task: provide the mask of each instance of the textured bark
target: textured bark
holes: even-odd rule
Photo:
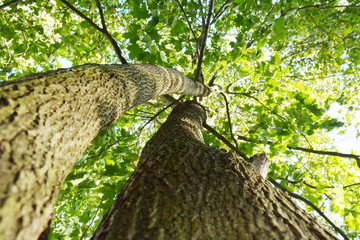
[[[177,93],[199,96],[206,96],[210,90],[202,84],[194,81],[177,71],[172,69],[153,65],[107,65],[89,64],[68,69],[63,69],[26,77],[10,82],[1,83],[0,88],[0,219],[0,239],[4,240],[23,239],[37,239],[46,227],[52,212],[54,203],[61,183],[79,156],[88,144],[99,132],[107,127],[129,109],[150,99],[164,94]]]
[[[320,224],[315,219],[299,208],[285,196],[274,189],[254,168],[250,163],[244,161],[237,156],[219,149],[209,147],[204,144],[201,133],[202,123],[205,118],[204,109],[199,105],[192,102],[188,102],[175,108],[168,119],[144,148],[138,167],[108,212],[104,217],[92,239],[206,239],[295,239],[336,239],[333,234]]]

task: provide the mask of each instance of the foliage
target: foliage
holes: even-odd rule
[[[290,190],[302,195],[315,204],[352,238],[360,234],[359,187],[360,178],[355,160],[292,150],[288,147],[297,147],[333,151],[338,151],[333,142],[349,129],[354,129],[359,137],[359,85],[360,8],[357,0],[311,1],[266,0],[260,1],[225,0],[215,2],[202,67],[205,81],[217,89],[210,97],[204,98],[202,102],[209,110],[207,122],[249,157],[260,151],[266,152],[271,161],[270,177],[279,181]],[[89,62],[104,63],[120,63],[108,38],[59,0],[37,1],[20,2],[0,10],[0,56],[0,77],[6,81],[27,74],[61,67],[68,60],[73,66]],[[59,196],[57,211],[53,224],[52,239],[81,238],[89,237],[100,219],[133,170],[142,145],[156,131],[154,127],[166,117],[168,110],[156,117],[140,134],[138,130],[161,108],[161,101],[154,101],[132,111],[109,129],[97,137],[78,162],[67,179]],[[150,63],[174,67],[193,77],[199,54],[198,48],[205,23],[209,1],[183,0],[137,0],[127,1],[103,0],[101,3],[107,30],[116,41],[129,63]],[[77,0],[70,3],[103,29],[100,13],[96,1]],[[225,144],[209,133],[204,132],[206,144],[227,149]],[[359,154],[354,148],[352,154]],[[303,205],[309,212],[313,210]]]

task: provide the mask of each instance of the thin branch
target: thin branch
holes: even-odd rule
[[[208,84],[209,87],[213,86],[215,81],[224,71],[220,72],[221,68],[222,69],[221,67],[217,69],[214,74],[209,81]],[[230,66],[231,61],[228,61],[226,65],[226,68],[228,68],[229,64]]]
[[[353,184],[347,185],[343,187],[344,189],[355,186],[360,185],[360,181],[359,183],[355,183]]]
[[[289,124],[291,124],[289,120],[288,120],[284,117],[280,115],[273,110],[268,107],[257,98],[253,96],[250,94],[246,93],[242,93],[226,92],[228,94],[242,95],[253,99],[256,101],[268,110],[269,112],[278,117]],[[310,142],[304,134],[300,132],[300,134],[305,140],[312,149],[312,146]]]
[[[330,33],[319,26],[313,17],[314,16],[312,16],[305,12],[306,15],[311,18],[312,21],[316,27],[328,35],[331,36],[331,34]]]
[[[138,114],[125,113],[124,115],[129,116],[133,116],[143,118],[148,119],[152,118],[150,116],[146,116]]]
[[[216,71],[214,75],[213,75],[209,81],[208,85],[209,87],[213,86],[215,81],[218,77],[219,75],[218,76],[218,71]]]
[[[323,9],[340,8],[360,8],[360,5],[338,5],[334,6],[320,7],[324,5],[325,4],[319,4],[321,5],[306,6],[302,7],[297,10],[298,11],[305,9],[315,8],[316,9]]]
[[[189,19],[182,5],[179,1],[180,0],[176,0],[177,4],[179,5],[180,9],[184,16],[187,23],[194,38],[197,39],[195,32],[192,27]]]
[[[289,75],[283,77],[289,78],[293,78],[305,81],[317,80],[320,79],[333,78],[340,77],[344,77],[348,75],[355,75],[355,72],[349,72],[347,73],[338,74],[328,75],[315,75],[315,74],[309,77],[310,78],[305,78],[301,76]]]
[[[319,7],[323,6],[328,5],[336,1],[337,0],[332,0],[332,1],[323,3],[321,4],[311,6],[313,7]],[[301,7],[295,10],[298,11],[308,8],[307,7],[309,6],[304,6],[306,7]],[[292,9],[288,11],[294,10],[295,9]]]
[[[111,35],[108,31],[106,26],[106,22],[104,17],[103,10],[101,6],[101,4],[99,0],[96,0],[98,9],[99,9],[100,16],[103,28],[102,27],[104,35],[106,36],[112,45],[119,59],[122,64],[128,64],[128,63],[124,57],[122,56],[122,52],[118,45],[116,41]]]
[[[257,98],[248,93],[244,93],[230,92],[226,92],[227,94],[240,95],[250,98],[254,99],[257,102],[264,107],[270,112],[281,119],[286,122],[288,122],[288,120],[284,117],[280,115],[273,110],[268,107]]]
[[[100,210],[100,208],[98,208],[95,214],[91,220],[91,221],[88,225],[80,238],[80,240],[84,239],[85,236],[92,224],[94,223],[95,219],[97,216]]]
[[[238,150],[240,149],[238,149],[232,144],[224,137],[213,128],[206,123],[203,124],[205,125],[203,125],[205,129],[216,137],[220,140],[232,150],[241,156],[244,160],[249,161],[249,157],[248,157],[243,153]]]
[[[264,107],[270,112],[274,115],[278,117],[284,121],[287,122],[289,122],[286,118],[280,115],[270,108],[268,107],[257,98],[251,95],[247,94],[243,95],[253,99],[258,102],[258,103]]]
[[[223,97],[225,101],[226,110],[227,114],[227,116],[229,127],[230,135],[235,144],[235,145],[238,150],[238,144],[236,139],[233,133],[232,124],[230,114],[229,106],[227,98],[225,94],[224,93],[220,93]]]
[[[147,125],[151,122],[163,112],[170,107],[171,107],[176,104],[183,98],[185,97],[183,96],[181,96],[181,97],[165,107],[165,108],[162,109],[149,119],[138,131],[139,131],[139,135],[140,135],[142,131],[146,126]]]
[[[99,47],[101,43],[104,39],[104,35],[101,35],[100,38],[99,38],[97,43],[95,47],[91,49],[86,52],[85,52],[80,56],[80,60],[81,59],[86,55],[94,51],[98,48],[99,48]]]
[[[17,3],[21,2],[23,0],[15,0],[11,1],[0,6],[0,9],[2,9],[6,7],[10,6]]]
[[[71,4],[68,1],[64,0],[59,0],[62,2],[69,8],[86,21],[94,28],[100,32],[109,40],[113,47],[119,59],[122,64],[128,64],[128,63],[124,57],[123,58],[121,50],[119,47],[116,41],[107,30],[106,28],[102,28],[100,27],[96,24],[89,18],[81,12],[78,10]]]
[[[221,16],[229,7],[230,5],[229,3],[233,2],[233,0],[227,0],[219,9],[214,15],[213,20],[212,19],[211,24],[214,24]]]
[[[205,25],[205,19],[203,15],[202,17],[203,9],[203,5],[201,1],[202,0],[198,0],[199,8],[201,15],[200,13],[202,20],[202,25]]]
[[[284,179],[289,183],[294,185],[297,186],[297,184],[302,183],[306,186],[313,189],[317,189],[317,187],[313,185],[309,184],[305,181],[304,180],[298,181],[293,181],[286,178],[278,178],[282,180],[283,179]],[[325,196],[330,200],[332,199],[328,194],[324,193]],[[324,187],[325,188],[335,188],[333,187],[326,187],[328,186]]]
[[[267,12],[266,16],[264,17],[262,21],[254,32],[260,32],[260,35],[262,35],[274,24],[270,24],[264,27],[263,26],[265,23],[268,17],[272,12],[275,7],[276,3],[275,4],[271,6]],[[251,39],[251,40],[247,42],[246,47],[247,49],[251,47],[255,40],[256,39]]]
[[[203,30],[201,36],[199,40],[199,53],[196,71],[195,72],[195,79],[196,81],[200,81],[202,72],[202,65],[204,54],[207,38],[210,24],[211,20],[212,13],[214,4],[214,0],[210,0],[208,12],[205,26],[203,26]]]
[[[71,4],[68,1],[64,0],[59,0],[62,2],[69,8],[73,11],[79,16],[89,23],[92,27],[99,31],[103,33],[104,30],[101,28],[96,24],[89,18],[81,12],[78,10]]]
[[[313,153],[321,155],[325,155],[336,156],[346,158],[352,158],[356,160],[357,161],[357,165],[360,167],[359,165],[360,161],[360,156],[352,154],[347,154],[330,151],[325,151],[310,149],[305,148],[301,147],[292,147],[288,146],[287,148],[294,150],[297,150],[305,152]]]
[[[105,20],[103,10],[101,4],[99,0],[96,0],[97,5],[99,12],[102,24],[102,29],[106,31],[107,31],[106,23]]]
[[[290,196],[303,202],[315,210],[328,224],[332,226],[335,231],[341,235],[344,239],[349,240],[349,239],[346,234],[329,219],[317,206],[307,199],[302,196],[299,195],[290,191],[285,187],[271,178],[269,178],[269,181],[275,186],[285,192],[287,192]]]
[[[360,157],[360,156],[352,154],[347,154],[330,151],[326,151],[310,149],[301,147],[296,147],[286,146],[286,148],[293,150],[303,151],[304,152],[313,153],[321,155],[325,155],[341,157],[346,158],[352,158],[356,160],[359,167]],[[274,143],[270,141],[263,142],[255,140],[242,136],[238,136],[238,140],[239,139],[249,142],[261,144],[265,144],[269,145]]]
[[[279,178],[281,179],[285,179],[288,182],[295,185],[299,183],[302,183],[307,186],[311,188],[316,189],[317,187],[306,182],[307,181],[302,180],[298,181],[294,181],[283,178]],[[360,181],[359,183],[355,183],[343,186],[344,189],[359,185],[360,185]],[[334,186],[323,186],[323,188],[329,188],[331,189],[336,187]]]

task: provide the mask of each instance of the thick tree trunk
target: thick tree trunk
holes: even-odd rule
[[[0,83],[0,216],[0,239],[4,240],[23,239],[37,239],[41,233],[47,226],[52,213],[54,203],[61,183],[79,156],[92,139],[102,130],[107,127],[129,109],[150,99],[164,94],[177,93],[198,96],[206,96],[210,90],[202,84],[194,81],[177,71],[172,69],[153,65],[107,65],[89,64],[68,69],[63,69],[26,77],[10,82]]]
[[[251,164],[230,153],[206,146],[203,142],[201,130],[205,115],[204,109],[199,105],[193,102],[186,102],[173,110],[168,119],[144,148],[138,167],[108,212],[104,217],[93,237],[95,239],[210,239],[335,239],[334,235],[305,212],[299,208],[285,196],[277,191],[257,172]]]

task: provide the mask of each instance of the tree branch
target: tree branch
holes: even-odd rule
[[[290,180],[286,178],[278,178],[281,180],[287,180],[285,181],[296,186],[298,185],[296,184],[302,183],[306,186],[313,189],[317,189],[317,187],[313,185],[309,184],[304,180],[296,181]],[[325,196],[330,200],[332,199],[328,194],[324,193]],[[333,188],[335,187],[330,187],[326,186],[323,188]]]
[[[234,138],[233,132],[231,119],[230,114],[229,106],[228,101],[225,94],[224,93],[220,93],[223,97],[225,101],[226,110],[227,114],[227,116],[229,127],[230,135],[234,142],[237,149],[238,149],[238,144],[235,137]]]
[[[121,50],[119,47],[116,41],[107,30],[106,28],[107,27],[103,28],[100,27],[96,24],[89,18],[81,12],[78,10],[71,4],[68,1],[64,0],[59,0],[62,2],[69,8],[73,11],[79,16],[89,23],[92,27],[100,32],[109,40],[113,47],[119,59],[122,64],[128,64],[128,63],[124,57],[123,58]],[[105,19],[104,21],[102,16],[103,27],[104,26],[105,26]],[[102,8],[101,11],[102,13]]]
[[[303,180],[295,181],[289,180],[285,178],[280,178],[278,179],[283,179],[290,183],[295,185],[299,183],[302,183],[310,188],[316,189],[317,187],[308,183],[307,182]],[[359,183],[355,183],[343,186],[344,189],[359,185],[360,185],[360,181]],[[334,186],[324,186],[324,188],[328,188],[331,189],[336,187]]]
[[[334,6],[320,7],[326,4],[319,4],[321,5],[306,6],[302,7],[297,10],[298,11],[306,9],[314,8],[317,9],[323,9],[340,8],[348,8],[346,7],[353,8],[359,8],[360,6],[360,5],[338,5]]]
[[[296,150],[306,152],[313,153],[321,155],[325,155],[341,157],[346,158],[352,158],[356,160],[359,167],[360,169],[360,156],[352,154],[347,154],[330,151],[326,151],[310,149],[301,147],[295,147],[287,146],[285,147],[292,150]],[[259,144],[264,142],[253,140],[249,138],[242,136],[238,136],[238,139],[240,139],[248,142],[257,143]],[[266,141],[265,144],[269,145],[274,143],[270,141]]]
[[[232,0],[227,0],[219,9],[214,15],[213,20],[212,19],[211,24],[214,24],[227,9],[230,5],[228,4],[234,1]]]
[[[253,99],[259,103],[261,105],[266,108],[269,112],[278,117],[290,125],[291,125],[290,121],[288,120],[284,117],[280,115],[273,110],[268,107],[257,98],[253,96],[250,94],[246,93],[242,93],[226,92],[228,94],[242,95]],[[312,149],[312,146],[308,139],[303,132],[299,132],[300,134],[305,140]]]
[[[291,197],[295,198],[303,202],[315,210],[328,224],[332,226],[336,232],[340,234],[344,239],[349,240],[349,239],[346,234],[329,219],[317,206],[307,199],[302,196],[299,195],[290,191],[285,187],[271,178],[269,178],[269,181],[275,186],[283,191],[288,193]]]
[[[179,1],[180,0],[176,0],[177,4],[179,5],[180,9],[184,16],[187,23],[194,38],[195,39],[197,39],[196,35],[192,27],[189,19],[182,5]]]
[[[209,87],[213,86],[215,81],[224,71],[222,72],[219,71],[222,69],[221,67],[217,69],[209,81],[208,84]],[[226,68],[228,68],[229,64],[230,66],[231,61],[228,61],[226,65]]]
[[[174,101],[162,109],[150,118],[138,131],[139,131],[139,135],[140,135],[142,131],[146,126],[148,124],[161,114],[163,112],[170,107],[174,107],[175,104],[176,106],[183,97],[184,99],[184,96],[181,96],[180,98]]]
[[[105,31],[107,31],[106,23],[105,20],[102,7],[101,8],[101,4],[99,0],[96,0],[97,5],[99,12],[102,24],[102,29]]]
[[[213,10],[214,0],[210,0],[208,12],[205,26],[203,26],[203,30],[201,36],[199,40],[199,53],[196,71],[195,72],[195,79],[196,81],[200,81],[202,72],[202,65],[204,54],[206,43],[207,38],[210,24],[211,20],[212,12]]]
[[[6,7],[10,6],[17,3],[21,2],[23,0],[15,0],[11,1],[0,6],[0,9],[2,9]]]
[[[203,125],[205,129],[216,137],[220,140],[232,150],[234,151],[241,156],[244,160],[249,161],[249,157],[248,157],[243,153],[241,152],[233,145],[224,137],[213,128],[206,123],[203,124],[205,125]]]
[[[100,208],[98,208],[96,212],[92,218],[90,222],[85,228],[85,230],[80,238],[80,240],[84,239],[87,233],[91,226],[94,222],[96,217],[97,217],[100,210]]]
[[[344,189],[358,185],[360,185],[360,181],[359,183],[355,183],[353,184],[347,185],[343,187]]]
[[[198,0],[199,7],[200,11],[201,12],[199,13],[203,13],[203,5],[201,0]],[[203,15],[202,17],[202,14],[201,15],[202,23],[202,25],[205,25],[205,19]]]

